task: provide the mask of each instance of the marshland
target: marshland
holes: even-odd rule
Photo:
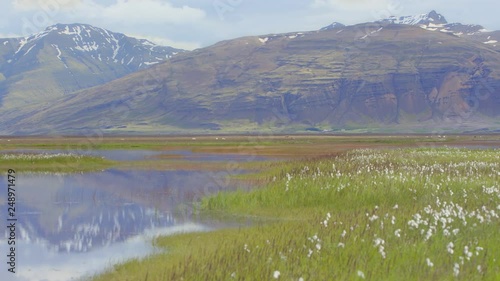
[[[34,215],[25,221],[35,228],[40,240],[49,254],[77,258],[116,249],[124,255],[110,255],[108,261],[81,271],[79,277],[92,280],[430,280],[498,280],[500,276],[500,242],[495,236],[500,224],[500,137],[496,135],[475,136],[471,135],[320,136],[227,136],[143,137],[86,139],[80,138],[21,138],[15,141],[1,143],[0,165],[4,169],[17,169],[20,189],[27,188],[17,196]],[[105,153],[112,150],[126,156],[128,152],[147,151],[141,157],[117,158]],[[33,239],[26,234],[24,247],[35,249]],[[104,243],[101,234],[116,237]],[[25,271],[37,269],[40,264],[35,263]],[[99,211],[105,218],[99,221]],[[69,250],[58,245],[70,245]]]

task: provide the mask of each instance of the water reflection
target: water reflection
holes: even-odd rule
[[[206,195],[219,191],[237,188],[239,185],[226,179],[228,172],[194,171],[133,171],[109,170],[104,172],[66,175],[17,175],[17,248],[18,272],[14,277],[4,269],[0,274],[0,280],[68,280],[87,274],[91,274],[121,260],[145,255],[152,252],[151,244],[144,238],[159,234],[183,231],[202,231],[218,226],[196,221],[192,215],[192,202]],[[7,231],[1,242],[1,253],[7,253],[6,243]],[[2,209],[6,208],[6,193],[1,193],[0,200]],[[0,182],[7,182],[5,177],[0,177]]]
[[[17,244],[18,268],[16,275],[8,274],[4,271],[0,273],[0,280],[27,281],[58,281],[77,280],[83,277],[92,275],[100,272],[106,268],[131,258],[143,257],[158,251],[151,245],[151,240],[158,235],[170,235],[175,233],[205,231],[210,229],[205,226],[200,224],[190,223],[183,224],[170,227],[150,229],[146,230],[143,234],[131,237],[121,242],[111,244],[107,246],[95,248],[91,251],[77,254],[71,252],[67,253],[55,252],[51,250],[48,242],[42,240],[36,241],[26,241],[22,240]],[[4,242],[2,241],[2,253]]]

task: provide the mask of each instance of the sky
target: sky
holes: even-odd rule
[[[498,14],[500,4],[499,0],[319,0],[102,0],[0,0],[0,38],[27,36],[43,30],[48,26],[58,23],[85,23],[135,37],[148,39],[156,43],[190,50],[211,45],[219,41],[244,36],[299,31],[317,30],[335,21],[346,25],[373,21],[390,16],[417,15],[435,10],[445,16],[448,22],[460,22],[466,24],[479,24],[490,30],[500,30],[500,22]]]

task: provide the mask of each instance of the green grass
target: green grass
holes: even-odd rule
[[[224,148],[255,147],[278,147],[284,145],[326,144],[330,145],[343,144],[372,144],[375,139],[378,143],[391,144],[406,144],[410,145],[421,142],[438,143],[446,142],[451,143],[457,140],[457,136],[450,136],[446,139],[438,139],[424,135],[413,135],[410,137],[403,135],[386,136],[382,137],[374,135],[291,135],[280,135],[276,136],[268,134],[251,136],[238,135],[188,136],[183,137],[169,136],[161,137],[135,136],[113,137],[92,136],[87,138],[81,137],[47,137],[19,138],[9,139],[5,137],[0,138],[0,150],[24,149],[28,148],[37,149],[93,150],[94,149],[122,149],[127,150],[152,149],[157,150],[180,149],[206,149],[224,147]],[[471,136],[460,136],[460,140],[470,140]],[[498,140],[497,136],[486,136],[486,138]]]
[[[66,173],[98,171],[109,168],[116,164],[116,162],[99,157],[77,155],[75,154],[32,154],[20,153],[14,154],[0,154],[0,169],[5,170],[11,169],[16,170],[17,173],[42,172]]]
[[[404,280],[500,280],[500,241],[497,234],[500,224],[500,154],[497,150],[421,149],[357,150],[333,157],[289,162],[271,167],[261,176],[268,181],[267,185],[249,192],[238,191],[219,194],[203,200],[200,207],[202,212],[252,218],[255,222],[251,227],[223,230],[207,233],[193,233],[160,238],[155,241],[157,245],[166,249],[165,253],[115,266],[94,280],[271,280],[278,271],[282,280]]]

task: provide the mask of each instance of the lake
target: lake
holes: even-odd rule
[[[226,175],[245,172],[241,170],[225,171],[147,171],[110,169],[101,172],[70,174],[18,174],[16,180],[17,243],[16,247],[17,263],[17,273],[13,279],[13,275],[3,270],[0,274],[0,280],[48,280],[53,281],[73,280],[99,272],[112,265],[131,258],[143,257],[156,251],[150,241],[158,235],[167,235],[183,232],[206,231],[230,225],[216,220],[199,220],[193,213],[193,203],[205,196],[219,191],[250,187],[227,179]],[[264,160],[266,158],[240,155],[222,155],[198,154],[187,151],[169,151],[168,154],[180,154],[184,160],[197,161],[220,161],[235,162]],[[114,160],[129,161],[147,159],[152,159],[165,153],[160,151],[99,151],[95,150],[83,154],[102,156]],[[14,152],[47,153],[58,153],[63,151],[18,150]],[[6,242],[7,230],[1,242],[1,253],[7,253]],[[3,212],[6,208],[6,191],[0,195]],[[7,182],[6,176],[0,176],[0,180],[2,184]]]

